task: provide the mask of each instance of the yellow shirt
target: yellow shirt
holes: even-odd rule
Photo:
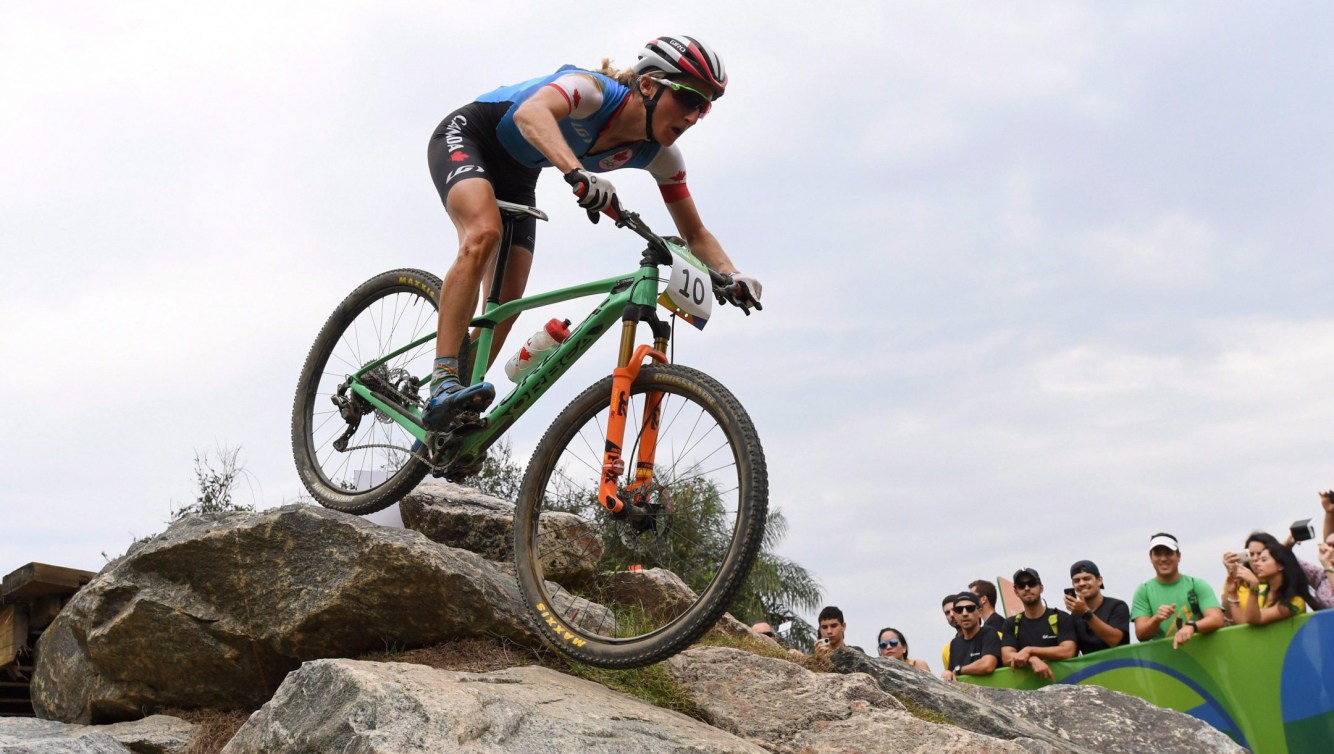
[[[1244,611],[1250,594],[1248,584],[1242,583],[1237,589],[1238,608]],[[1304,613],[1308,608],[1301,597],[1295,596],[1287,606],[1296,614]],[[1257,594],[1261,600],[1260,604],[1262,608],[1267,605],[1269,586],[1268,582],[1261,582],[1257,590]]]

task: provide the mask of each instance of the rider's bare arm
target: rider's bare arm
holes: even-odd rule
[[[558,121],[570,115],[572,108],[570,101],[561,89],[548,85],[535,93],[515,111],[514,120],[525,140],[538,150],[563,174],[582,166],[566,141],[558,125]]]
[[[667,203],[666,206],[680,234],[686,241],[692,253],[712,269],[723,274],[735,273],[737,269],[712,233],[703,225],[692,198],[687,196],[676,201]]]

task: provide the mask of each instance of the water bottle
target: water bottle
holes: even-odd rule
[[[517,383],[534,367],[540,363],[549,351],[568,338],[570,321],[553,318],[540,330],[529,338],[521,349],[505,365],[505,373],[510,380]]]

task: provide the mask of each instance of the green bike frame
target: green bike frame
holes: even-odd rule
[[[486,413],[480,429],[465,435],[452,460],[479,459],[500,436],[605,333],[630,305],[655,307],[659,291],[658,267],[651,264],[639,267],[633,275],[612,277],[498,304],[488,301],[483,315],[472,320],[471,325],[481,328],[480,338],[472,347],[474,354],[470,385],[480,381],[490,366],[482,355],[490,355],[496,324],[525,311],[560,302],[602,294],[607,296],[593,312],[573,329],[569,337],[550,352],[536,368],[529,371],[514,388]],[[352,376],[351,390],[402,426],[415,438],[426,443],[431,432],[422,423],[420,408],[400,406],[377,395],[361,381],[364,375],[404,353],[433,340],[437,335],[433,332],[364,366]],[[421,382],[428,383],[430,375],[426,375]]]

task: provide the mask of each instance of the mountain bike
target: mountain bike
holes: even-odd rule
[[[767,509],[767,471],[762,446],[752,421],[736,397],[711,376],[669,361],[668,346],[678,320],[703,329],[715,301],[736,303],[727,280],[697,261],[679,238],[657,236],[635,214],[616,207],[606,213],[648,242],[634,271],[500,304],[500,290],[517,218],[547,216],[536,208],[498,201],[504,227],[489,295],[460,351],[461,381],[470,385],[485,377],[496,325],[525,310],[586,297],[605,296],[569,335],[488,409],[459,413],[449,426],[434,432],[421,421],[434,359],[440,278],[421,270],[399,269],[373,276],[346,297],[324,324],[305,361],[297,387],[292,418],[293,452],[300,477],[312,496],[325,507],[353,514],[367,514],[394,504],[430,473],[456,482],[478,473],[489,449],[620,318],[620,343],[615,370],[583,391],[556,417],[531,456],[516,504],[514,546],[517,581],[536,625],[548,643],[577,660],[602,667],[631,668],[665,659],[696,640],[717,621],[746,578],[761,545]],[[653,342],[635,345],[640,324],[648,327]],[[658,314],[659,304],[671,312],[666,321]]]

